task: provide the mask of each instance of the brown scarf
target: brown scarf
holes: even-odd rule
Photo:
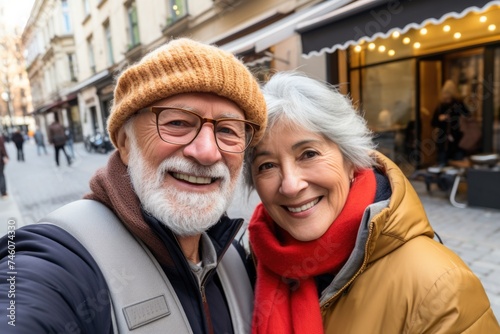
[[[141,240],[153,253],[158,261],[164,265],[171,265],[172,261],[166,247],[150,226],[144,219],[142,214],[140,202],[133,189],[126,165],[123,164],[118,151],[115,151],[110,157],[106,166],[98,170],[90,181],[90,188],[92,192],[84,196],[84,198],[98,201],[102,203],[112,210],[119,218],[125,226],[133,235]]]

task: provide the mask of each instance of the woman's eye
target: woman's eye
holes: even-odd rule
[[[314,151],[305,151],[302,156],[305,158],[312,158],[318,155],[318,153]]]
[[[271,163],[264,163],[258,166],[258,170],[261,171],[273,168],[275,166]]]

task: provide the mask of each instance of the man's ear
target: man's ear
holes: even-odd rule
[[[130,149],[130,140],[124,128],[124,126],[122,126],[119,130],[117,136],[117,148],[119,152],[120,156],[121,159],[124,164],[128,166],[129,157]]]

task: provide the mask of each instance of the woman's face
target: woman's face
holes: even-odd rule
[[[350,187],[350,181],[353,177],[353,169],[344,159],[337,145],[319,134],[310,132],[299,126],[288,126],[281,122],[273,127],[258,145],[255,150],[254,159],[251,165],[251,171],[256,189],[266,209],[276,223],[298,240],[303,241],[315,240],[323,235],[340,213],[346,201]]]

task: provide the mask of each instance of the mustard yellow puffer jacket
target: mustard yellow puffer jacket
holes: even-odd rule
[[[409,182],[396,165],[381,154],[376,153],[377,159],[390,182],[393,196],[386,202],[372,205],[369,209],[369,217],[363,221],[358,236],[356,250],[347,263],[330,285],[322,294],[320,301],[325,333],[355,334],[430,333],[474,333],[489,334],[500,333],[500,328],[481,283],[462,260],[453,252],[433,239],[434,234],[418,196]]]

